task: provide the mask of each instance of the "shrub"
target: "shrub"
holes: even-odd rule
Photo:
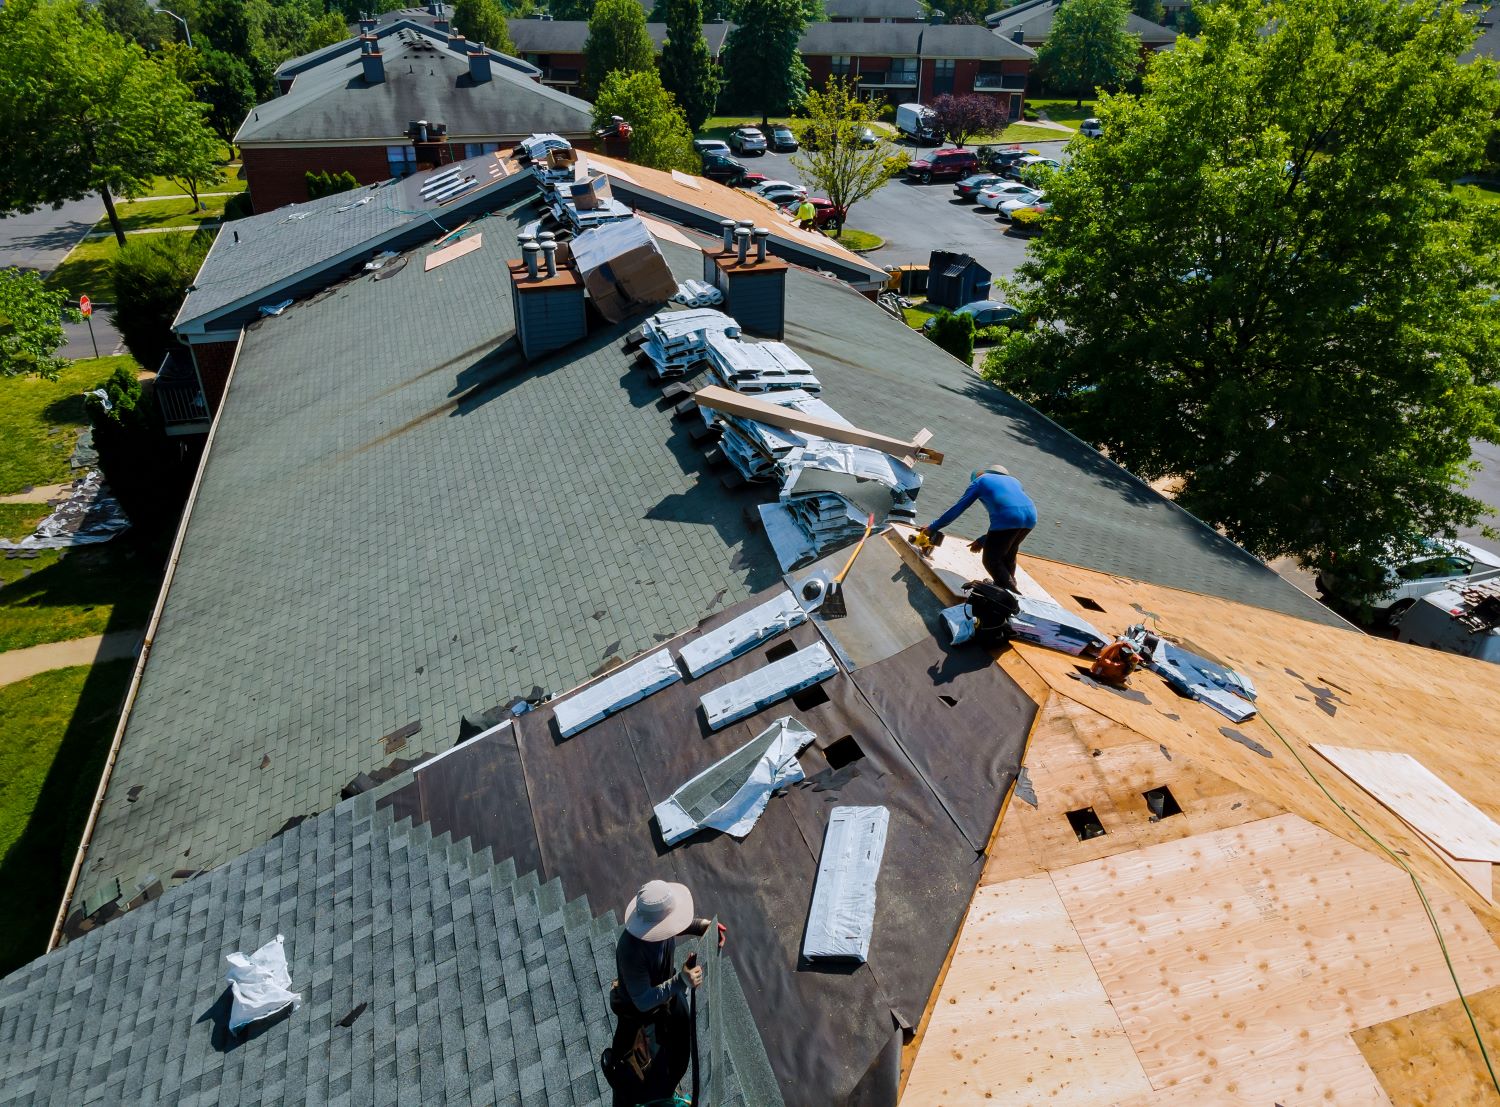
[[[925,332],[933,342],[966,364],[971,364],[973,359],[975,331],[973,316],[966,314],[956,314],[943,309],[936,317],[930,329]]]
[[[131,353],[142,366],[153,369],[159,366],[166,352],[174,342],[170,328],[213,238],[211,234],[165,233],[132,237],[111,262],[117,299],[111,317]]]

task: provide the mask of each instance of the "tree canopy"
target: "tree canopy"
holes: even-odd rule
[[[741,0],[735,15],[737,22],[725,41],[724,58],[727,97],[739,108],[760,113],[763,125],[771,115],[799,107],[806,92],[808,72],[800,54],[799,43],[807,21],[807,9],[801,0]]]
[[[54,379],[65,362],[54,356],[65,340],[61,324],[65,317],[74,323],[81,318],[76,310],[66,307],[67,292],[47,288],[38,273],[11,267],[0,270],[0,377],[33,374]]]
[[[808,91],[803,105],[807,118],[801,137],[801,150],[790,158],[809,188],[824,195],[847,216],[854,204],[865,199],[903,171],[908,161],[906,154],[882,136],[873,148],[862,148],[859,134],[874,121],[875,105],[857,97],[855,81],[832,78],[823,91]]]
[[[589,19],[588,35],[584,45],[585,63],[584,77],[587,88],[596,92],[602,88],[607,77],[614,72],[636,72],[655,71],[656,64],[654,43],[646,29],[644,11],[638,0],[598,0]]]
[[[606,77],[595,99],[595,127],[604,128],[616,114],[631,124],[630,155],[632,161],[652,168],[697,173],[701,167],[692,145],[692,135],[682,111],[671,94],[664,88],[656,69],[642,71],[615,70]]]
[[[1048,36],[1037,55],[1049,87],[1080,99],[1092,95],[1100,87],[1113,91],[1120,89],[1139,67],[1141,60],[1139,38],[1127,32],[1128,0],[1065,0],[1058,9]]]
[[[452,10],[451,25],[472,42],[481,42],[490,48],[503,53],[514,54],[517,49],[509,34],[508,25],[504,12],[495,0],[455,0]]]
[[[1455,5],[1419,6],[1392,0],[1217,0],[1201,8],[1203,36],[1153,60],[1142,96],[1103,97],[1104,138],[1075,146],[1071,169],[1047,183],[1055,223],[1033,244],[1012,301],[1043,325],[1011,336],[987,360],[985,373],[1147,479],[1179,478],[1181,505],[1264,558],[1291,554],[1314,568],[1358,569],[1388,546],[1408,550],[1416,539],[1473,524],[1485,507],[1463,492],[1472,439],[1500,439],[1496,385],[1500,372],[1500,207],[1467,202],[1448,183],[1480,161],[1500,94],[1493,62],[1457,63],[1472,41],[1471,24]]]
[[[1010,119],[999,98],[981,93],[963,94],[942,94],[932,99],[929,104],[933,126],[955,145],[963,146],[972,138],[979,135],[994,136],[1004,130]]]
[[[15,0],[0,11],[0,38],[7,46],[0,54],[0,211],[31,211],[98,192],[121,245],[125,236],[113,203],[114,195],[140,195],[155,175],[165,175],[200,142],[205,110],[174,72],[148,58],[139,46],[107,30],[98,16],[70,0]]]
[[[703,12],[701,0],[659,0],[656,13],[666,22],[667,35],[660,61],[661,82],[674,96],[684,112],[690,129],[695,133],[714,112],[720,89],[720,78],[702,30]]]

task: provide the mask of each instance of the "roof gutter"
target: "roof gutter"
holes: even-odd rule
[[[208,463],[213,443],[219,427],[244,341],[244,331],[242,327],[226,381],[224,397],[211,425],[200,461],[168,560],[163,581],[126,694],[102,774],[73,863],[61,904],[45,951],[50,953],[58,946],[102,807],[159,625],[169,590],[173,582],[192,513]]]

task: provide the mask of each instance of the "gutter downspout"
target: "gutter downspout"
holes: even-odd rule
[[[193,509],[198,495],[244,341],[244,328],[241,328],[230,370],[225,382],[225,391],[205,442],[202,458],[187,500],[168,561],[162,585],[142,645],[85,827],[73,863],[60,907],[45,950],[49,953],[58,947],[70,906],[75,896],[79,879],[119,753],[128,721],[130,717],[178,563]]]

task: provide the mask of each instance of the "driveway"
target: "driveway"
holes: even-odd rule
[[[1028,240],[1007,234],[993,212],[956,202],[951,182],[939,182],[926,186],[896,179],[853,207],[850,225],[881,236],[887,245],[867,255],[869,261],[884,267],[910,263],[926,264],[933,249],[967,252],[998,277],[1012,274],[1024,259]],[[768,153],[761,157],[740,158],[751,171],[803,184],[788,155]],[[1048,157],[1059,158],[1065,142],[1030,144]]]
[[[14,266],[39,270],[45,276],[59,265],[73,247],[104,215],[102,201],[95,195],[82,200],[66,203],[56,210],[46,206],[34,212],[0,217],[0,267]]]

